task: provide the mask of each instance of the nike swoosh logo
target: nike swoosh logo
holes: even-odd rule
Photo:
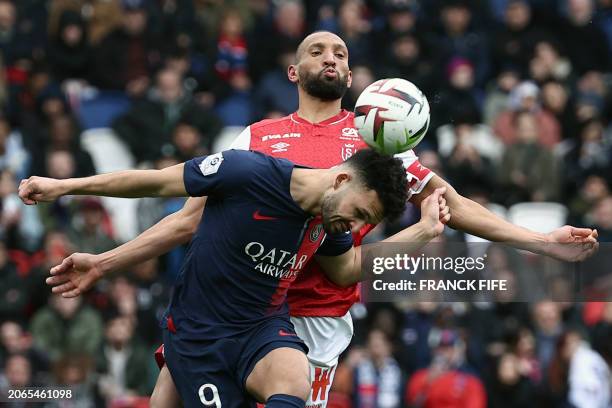
[[[279,335],[284,337],[287,336],[297,336],[297,334],[284,331],[283,329],[280,329],[278,333]]]
[[[259,210],[256,210],[253,214],[253,219],[258,220],[276,220],[279,218],[275,217],[262,215],[259,213]]]

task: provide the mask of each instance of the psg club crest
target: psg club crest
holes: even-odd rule
[[[322,224],[318,224],[311,230],[309,238],[311,242],[317,242],[320,236],[323,231],[323,226]]]
[[[355,146],[355,144],[346,143],[343,147],[341,152],[342,160],[345,161],[353,155],[357,150]]]

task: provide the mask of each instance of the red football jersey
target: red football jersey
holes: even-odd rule
[[[295,113],[279,119],[264,120],[247,127],[232,144],[229,148],[261,151],[275,157],[285,158],[297,164],[315,168],[328,168],[343,162],[358,150],[367,147],[354,127],[354,113],[342,110],[339,114],[319,123],[311,123],[300,117]],[[355,302],[359,301],[359,285],[344,288],[336,285],[329,280],[316,262],[310,262],[297,277],[288,290],[287,299],[292,316],[338,317],[344,315]],[[420,164],[413,151],[408,151],[396,156],[403,160],[409,182],[410,194],[419,193],[433,175],[431,171]],[[355,245],[359,245],[364,236],[374,227],[367,225],[354,236]]]

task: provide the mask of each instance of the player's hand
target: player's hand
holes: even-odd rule
[[[446,191],[446,186],[435,189],[433,193],[421,202],[421,220],[432,233],[432,238],[441,234],[444,229],[444,225],[451,219],[450,210],[445,199],[444,195]]]
[[[588,228],[578,228],[566,225],[547,234],[548,242],[544,251],[547,254],[561,260],[573,262],[581,261],[591,256],[596,253],[599,247],[597,230],[593,230]]]
[[[33,176],[27,179],[23,179],[20,183],[18,193],[21,200],[28,205],[33,205],[40,201],[52,201],[64,194],[63,181],[57,179]]]
[[[50,269],[51,276],[46,279],[46,283],[52,287],[52,292],[61,295],[66,298],[77,297],[89,289],[100,279],[105,276],[99,264],[98,257],[95,255],[84,253],[74,253],[62,261],[62,263]]]

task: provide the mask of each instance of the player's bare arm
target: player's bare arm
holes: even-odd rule
[[[25,204],[32,205],[39,201],[43,202],[52,201],[63,195],[92,195],[130,198],[143,197],[168,197],[187,196],[183,181],[183,171],[184,165],[183,163],[159,170],[131,170],[121,171],[81,178],[72,178],[61,180],[34,176],[21,181],[19,188],[19,196]]]
[[[399,243],[406,244],[405,250],[412,251],[420,248],[442,233],[445,225],[451,218],[450,211],[444,196],[446,191],[445,186],[437,189],[420,203],[421,207],[421,221],[380,242]],[[369,246],[353,247],[348,251],[338,256],[317,256],[316,259],[331,280],[339,286],[351,286],[364,278],[361,268],[361,257],[362,251],[367,251]]]
[[[45,282],[52,287],[52,291],[66,297],[75,297],[90,289],[98,280],[113,272],[126,269],[148,259],[160,256],[178,245],[184,244],[190,240],[201,218],[206,198],[202,197],[190,197],[181,210],[167,216],[134,239],[112,250],[99,254],[75,253],[64,259],[62,263],[50,269],[51,276]]]
[[[579,261],[587,258],[597,251],[598,246],[597,237],[597,231],[587,228],[577,228],[570,226],[565,226],[546,234],[536,232],[515,225],[498,216],[476,202],[461,195],[448,183],[435,174],[421,193],[412,196],[411,202],[419,204],[438,188],[443,187],[447,188],[445,195],[452,217],[448,224],[452,228],[466,232],[494,242],[504,242],[519,248],[551,256],[566,261]],[[551,245],[554,244],[575,244],[570,247],[570,245]]]

